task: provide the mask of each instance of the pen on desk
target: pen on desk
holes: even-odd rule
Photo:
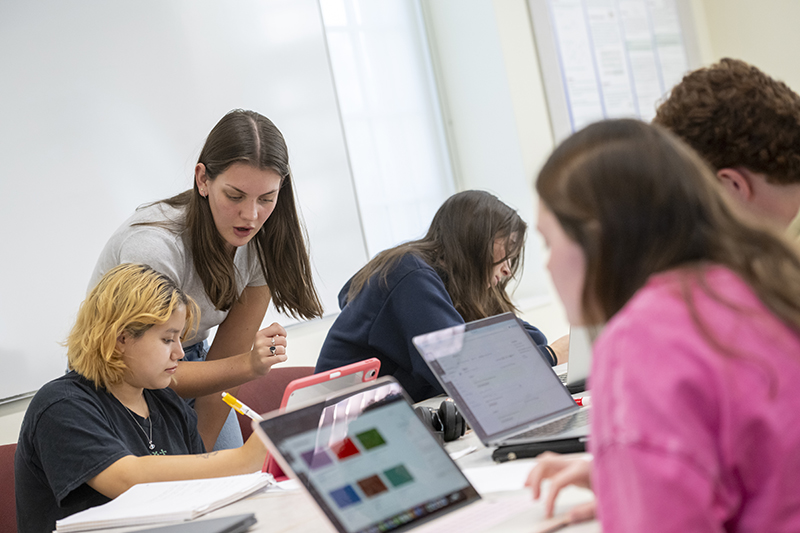
[[[250,408],[246,405],[241,402],[233,396],[223,391],[222,396],[222,400],[230,406],[239,413],[257,421],[263,421],[263,418]]]
[[[591,403],[591,397],[589,396],[582,396],[584,397],[574,399],[576,400],[574,401],[580,406],[586,407],[590,405]]]

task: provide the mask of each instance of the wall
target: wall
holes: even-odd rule
[[[523,1],[459,0],[422,0],[425,17],[457,185],[461,189],[484,189],[493,193],[516,209],[530,227],[525,272],[514,292],[515,299],[527,308],[549,299],[542,262],[542,250],[534,231],[536,216],[532,180],[553,144],[526,5]]]
[[[700,0],[699,4],[704,17],[712,61],[727,57],[738,58],[753,64],[771,76],[785,82],[796,91],[800,91],[800,38],[798,34],[798,24],[800,20],[800,3],[796,0],[761,0],[757,2],[750,0]]]

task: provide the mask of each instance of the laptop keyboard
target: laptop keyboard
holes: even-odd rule
[[[547,424],[513,436],[509,440],[515,441],[528,438],[549,436],[561,433],[575,428],[584,426],[588,424],[589,409],[584,407],[572,415],[556,420]]]

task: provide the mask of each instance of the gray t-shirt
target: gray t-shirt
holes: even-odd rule
[[[202,282],[196,273],[190,248],[181,236],[164,227],[155,225],[132,226],[136,223],[180,221],[183,216],[183,211],[164,204],[155,204],[138,210],[112,235],[100,255],[89,283],[88,291],[92,289],[107,271],[122,263],[139,263],[146,264],[174,280],[180,288],[196,301],[201,311],[199,327],[195,335],[184,342],[184,346],[190,346],[207,338],[210,329],[220,324],[227,316],[227,311],[217,310],[206,294]],[[234,259],[237,287],[240,295],[244,287],[266,285],[256,254],[252,253],[248,245],[237,248]]]

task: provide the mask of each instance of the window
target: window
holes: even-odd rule
[[[454,184],[420,7],[417,2],[405,0],[383,0],[379,2],[358,0],[320,0],[329,54],[361,218],[362,229],[369,256],[404,241],[419,238],[425,233],[436,210],[454,191]]]

